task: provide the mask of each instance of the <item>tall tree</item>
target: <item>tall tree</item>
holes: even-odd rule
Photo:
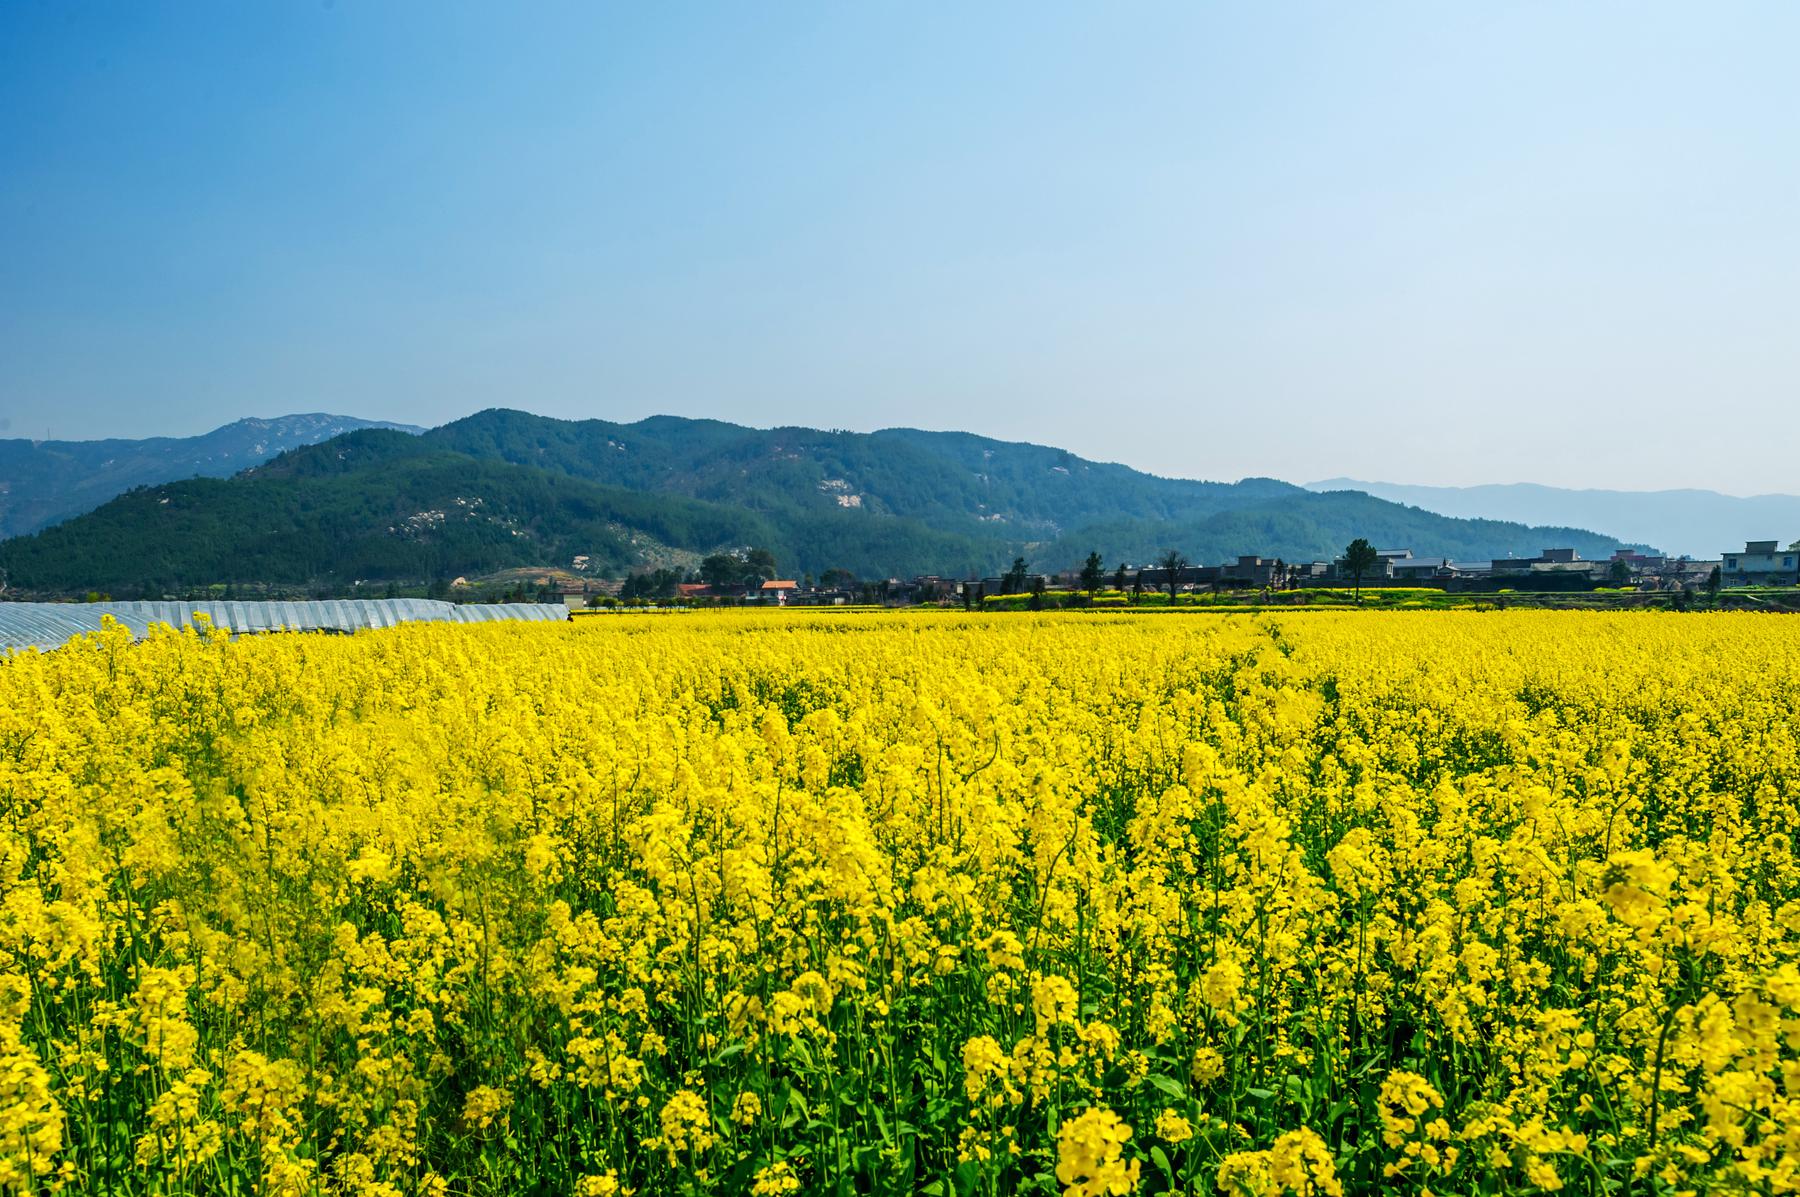
[[[1360,587],[1362,579],[1379,564],[1380,558],[1378,552],[1366,538],[1357,537],[1346,548],[1343,560],[1345,569],[1352,574],[1355,585],[1355,601],[1360,605]]]
[[[1173,604],[1177,589],[1179,574],[1188,564],[1187,560],[1178,552],[1171,549],[1164,557],[1159,560],[1159,566],[1166,571],[1171,604]]]
[[[1002,594],[1008,594],[1019,593],[1025,589],[1025,582],[1028,571],[1026,559],[1021,556],[1015,558],[1010,568],[1002,578]]]
[[[1081,588],[1092,594],[1098,591],[1104,580],[1104,566],[1100,554],[1096,551],[1089,554],[1080,573]]]
[[[777,562],[772,552],[765,548],[751,548],[744,560],[744,572],[746,580],[753,577],[763,580],[772,580],[778,577]]]
[[[1118,566],[1114,575],[1114,589],[1118,591],[1122,592],[1126,589],[1127,571],[1127,565],[1122,561]]]
[[[707,585],[715,587],[735,586],[741,583],[745,570],[743,560],[734,555],[726,553],[716,553],[706,557],[701,563],[699,570],[701,578]]]

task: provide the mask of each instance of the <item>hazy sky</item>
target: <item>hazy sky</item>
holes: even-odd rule
[[[14,0],[0,6],[0,420],[15,437],[188,434],[240,417],[316,409],[433,424],[491,405],[627,420],[658,412],[859,429],[904,424],[1047,442],[1170,475],[1703,487],[1742,493],[1800,488],[1800,6],[1739,4],[730,4],[72,3]]]

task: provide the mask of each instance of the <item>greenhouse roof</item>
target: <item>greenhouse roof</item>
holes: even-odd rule
[[[457,604],[431,599],[346,599],[342,600],[293,601],[38,603],[0,603],[0,650],[59,647],[76,636],[101,629],[103,619],[110,616],[140,638],[154,625],[192,626],[196,614],[234,633],[277,631],[351,631],[414,622],[565,621],[568,613],[562,604]]]

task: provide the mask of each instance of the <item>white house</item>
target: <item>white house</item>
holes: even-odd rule
[[[1776,540],[1748,541],[1742,552],[1727,551],[1722,555],[1721,576],[1727,584],[1791,585],[1800,579],[1796,564],[1800,559],[1800,541],[1793,542],[1783,551]]]

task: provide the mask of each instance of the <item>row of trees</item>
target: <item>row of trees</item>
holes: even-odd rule
[[[715,553],[703,559],[697,570],[689,572],[668,568],[659,568],[633,573],[626,578],[619,595],[623,600],[672,598],[681,584],[702,584],[721,589],[754,588],[777,577],[777,560],[770,550],[758,547],[738,552]]]
[[[719,588],[744,587],[753,588],[778,577],[776,557],[767,548],[752,548],[742,553],[716,553],[708,556],[701,562],[698,573],[701,581],[710,586]]]
[[[1346,547],[1342,560],[1343,568],[1353,579],[1357,601],[1360,602],[1360,584],[1380,563],[1379,553],[1367,538],[1356,538]],[[1095,550],[1088,554],[1079,574],[1079,587],[1091,594],[1100,590],[1107,580],[1103,557]],[[1177,593],[1180,573],[1190,565],[1189,561],[1178,551],[1170,550],[1155,562],[1155,568],[1162,572],[1171,598]],[[1019,593],[1026,589],[1025,582],[1028,575],[1028,566],[1024,557],[1016,557],[1010,569],[1002,578],[1002,593]],[[1121,562],[1113,575],[1114,589],[1124,590],[1128,566]]]
[[[722,590],[753,589],[779,577],[778,562],[771,550],[759,547],[737,552],[722,552],[709,555],[691,572],[665,568],[641,571],[628,576],[619,593],[622,599],[672,599],[681,584],[702,584]],[[833,568],[824,571],[815,579],[811,573],[805,574],[805,584],[829,590],[859,591],[868,589],[851,569]]]
[[[777,560],[767,548],[752,548],[741,552],[717,553],[707,556],[695,573],[688,578],[673,570],[660,569],[632,575],[625,583],[621,598],[664,598],[674,595],[677,584],[692,579],[717,588],[754,587],[777,576]],[[1351,541],[1342,554],[1341,567],[1353,582],[1356,599],[1359,603],[1361,582],[1380,565],[1379,553],[1368,539],[1360,537]],[[1090,551],[1079,571],[1079,588],[1092,594],[1104,588],[1109,578],[1100,552]],[[1172,548],[1154,562],[1153,568],[1161,572],[1171,599],[1178,591],[1181,572],[1191,565],[1186,557]],[[1020,594],[1030,589],[1029,563],[1024,556],[1016,556],[1001,578],[1001,594]],[[819,576],[818,584],[827,589],[855,589],[858,581],[849,570],[831,569]],[[1125,590],[1129,567],[1121,562],[1111,574],[1113,589]]]
[[[1106,584],[1107,576],[1103,558],[1096,550],[1089,553],[1079,573],[1079,588],[1092,594],[1100,590]],[[1025,557],[1015,557],[1011,567],[1002,577],[1001,593],[1016,594],[1026,590],[1029,568]],[[1156,567],[1167,572],[1170,595],[1175,595],[1179,572],[1187,567],[1188,561],[1180,554],[1172,550],[1159,560]],[[1125,589],[1128,566],[1121,562],[1113,573],[1113,587],[1119,590]]]
[[[659,569],[631,575],[621,591],[621,598],[668,599],[682,582],[701,582],[718,588],[755,587],[777,576],[777,562],[772,552],[760,547],[734,553],[716,553],[705,558],[697,571],[685,575],[676,570]],[[1360,604],[1361,581],[1373,574],[1381,564],[1380,553],[1367,538],[1352,539],[1339,558],[1340,569],[1353,583],[1355,598]],[[1090,551],[1078,572],[1079,589],[1093,595],[1108,585],[1120,591],[1127,590],[1131,568],[1121,562],[1109,575],[1100,552]],[[868,602],[885,597],[886,583],[860,584],[851,570],[831,569],[818,576],[817,584],[827,590],[861,591]],[[1001,578],[1001,594],[1023,594],[1035,589],[1027,558],[1017,555]],[[1168,549],[1151,567],[1161,573],[1171,599],[1178,593],[1181,573],[1191,562],[1178,551]],[[1609,579],[1624,584],[1632,577],[1628,563],[1617,559],[1609,568]],[[1704,586],[1707,593],[1716,597],[1722,581],[1717,566]],[[1282,586],[1282,562],[1276,560],[1275,584]],[[806,575],[807,587],[814,585],[812,574]]]

